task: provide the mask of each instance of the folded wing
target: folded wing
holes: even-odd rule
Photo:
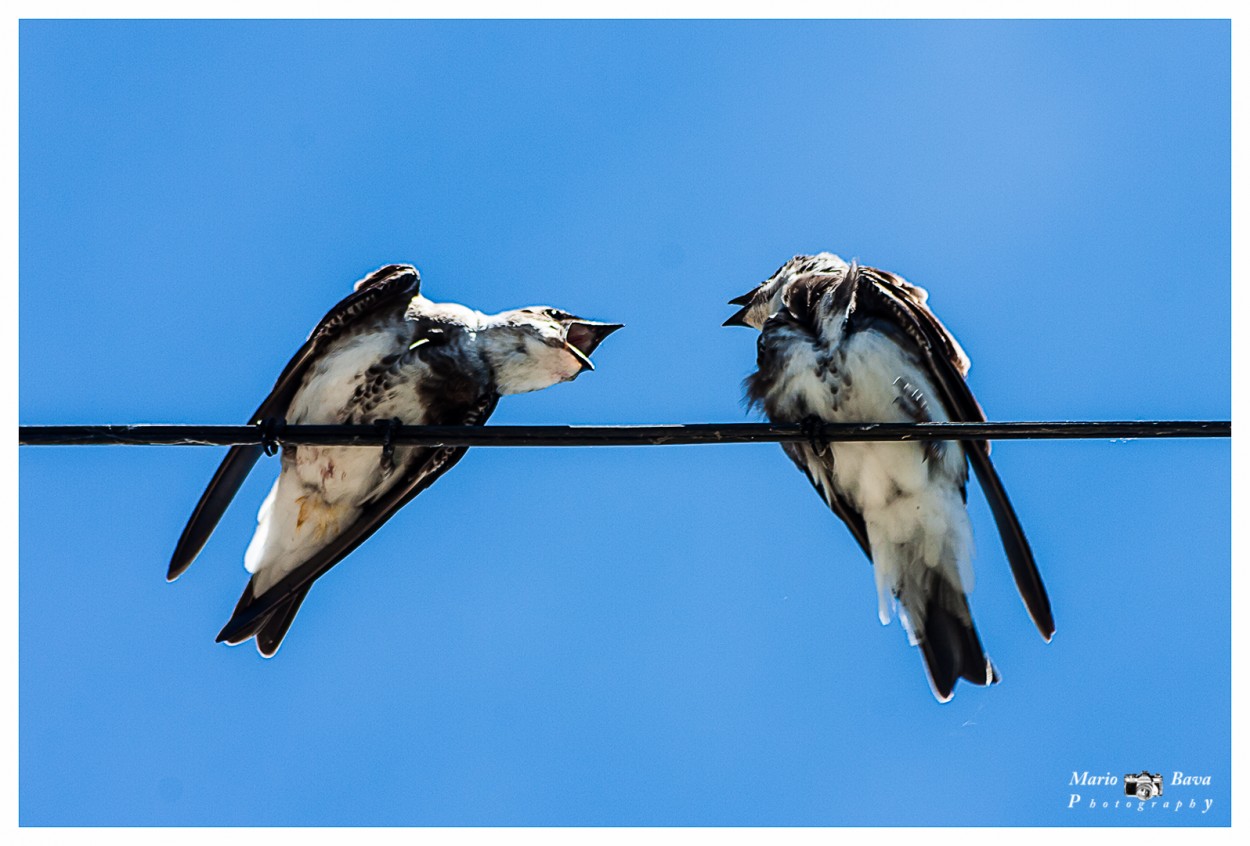
[[[890,273],[872,268],[862,268],[855,282],[855,308],[850,320],[882,319],[904,330],[922,352],[952,420],[983,423],[987,418],[963,378],[968,369],[968,360],[955,340],[915,292],[919,290]],[[969,443],[966,452],[990,506],[1019,592],[1033,621],[1044,638],[1049,641],[1055,629],[1050,603],[1030,547],[1003,485],[991,461],[988,441]]]
[[[386,308],[404,307],[419,291],[420,280],[416,268],[410,265],[392,264],[378,269],[357,283],[355,290],[327,313],[283,370],[270,393],[249,418],[250,423],[283,418],[310,364],[328,344],[343,333],[344,329],[364,317]],[[263,453],[261,445],[233,446],[210,481],[183,531],[170,561],[167,579],[173,581],[188,568],[200,552],[254,465]]]
[[[258,597],[254,597],[251,581],[232,617],[217,636],[217,642],[238,643],[256,635],[261,652],[268,656],[274,653],[313,582],[357,548],[397,511],[432,484],[463,457],[468,447],[419,448],[407,463],[401,477],[365,507],[352,524]],[[457,416],[438,421],[437,425],[482,425],[493,411],[499,396],[492,391]]]

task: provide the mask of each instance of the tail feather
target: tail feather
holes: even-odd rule
[[[230,645],[236,645],[244,642],[254,636],[256,632],[263,623],[263,619],[248,628],[232,634],[228,637],[224,636],[225,628],[217,637],[217,642],[225,642]],[[231,620],[235,619],[242,611],[251,605],[255,598],[254,589],[254,577],[247,584],[232,614]],[[230,627],[228,622],[226,628]]]
[[[257,648],[264,657],[272,657],[277,651],[311,586],[305,586],[291,595],[289,599],[276,607],[273,613],[267,616],[264,623],[256,635]]]
[[[277,651],[310,588],[311,582],[297,590],[287,599],[274,607],[272,611],[254,621],[244,629],[225,635],[242,612],[249,608],[255,600],[254,580],[250,580],[237,604],[230,620],[219,634],[216,641],[237,645],[255,637],[259,653],[267,658],[273,656]]]
[[[996,669],[985,653],[974,625],[966,597],[960,589],[941,577],[934,579],[926,601],[919,641],[927,672],[935,694],[943,703],[951,698],[956,683],[961,678],[978,685],[996,684],[1000,679]]]

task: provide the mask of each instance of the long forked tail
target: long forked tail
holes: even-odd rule
[[[260,618],[247,627],[226,637],[225,632],[229,630],[240,614],[250,606],[255,599],[253,581],[250,580],[231,617],[217,638],[218,642],[225,642],[230,645],[236,645],[255,637],[259,653],[267,658],[275,655],[311,586],[311,582],[301,587],[288,598],[275,606],[271,612]]]
[[[927,596],[920,631],[916,632],[930,682],[935,696],[942,702],[950,701],[956,683],[961,678],[978,685],[996,684],[1000,679],[996,668],[985,653],[973,623],[967,599],[963,591],[943,577],[933,577]]]

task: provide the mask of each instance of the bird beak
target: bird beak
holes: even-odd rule
[[[619,329],[623,328],[623,324],[602,323],[593,321],[576,320],[567,322],[565,345],[566,350],[582,363],[582,371],[595,369],[589,356],[606,337]]]
[[[746,320],[746,316],[750,308],[750,304],[744,306],[732,315],[721,325],[726,326],[735,326],[750,327]],[[737,300],[729,302],[731,304],[739,304]]]
[[[756,293],[760,289],[757,287],[746,293],[728,301],[728,305],[734,305],[743,307],[735,313],[722,324],[724,326],[735,326],[750,327],[745,319]]]
[[[575,346],[566,341],[564,347],[573,357],[581,362],[581,368],[578,372],[583,372],[587,370],[593,371],[595,368],[593,362]]]

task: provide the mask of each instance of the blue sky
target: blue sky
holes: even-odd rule
[[[754,364],[753,334],[720,327],[726,304],[796,253],[829,249],[920,283],[974,361],[969,381],[992,419],[1198,419],[1230,416],[1230,28],[1227,22],[25,22],[20,27],[20,418],[23,423],[243,422],[315,322],[364,272],[392,260],[418,264],[427,295],[491,311],[540,302],[627,325],[596,353],[599,369],[570,384],[501,402],[493,423],[744,421],[740,382]],[[477,450],[316,586],[276,660],[212,642],[247,579],[240,562],[277,462],[261,463],[193,569],[171,586],[162,577],[175,540],[222,452],[212,448],[23,448],[20,457],[20,819],[23,824],[1227,825],[1230,818],[1230,451],[1228,441],[1000,442],[993,452],[1049,585],[1059,632],[1046,646],[1025,616],[979,489],[969,495],[979,554],[972,610],[1004,682],[937,705],[899,625],[879,626],[871,571],[849,535],[775,446]],[[1123,791],[1069,786],[1073,770],[1120,776],[1143,769],[1211,776],[1210,786],[1164,788],[1184,810],[1089,808]]]

